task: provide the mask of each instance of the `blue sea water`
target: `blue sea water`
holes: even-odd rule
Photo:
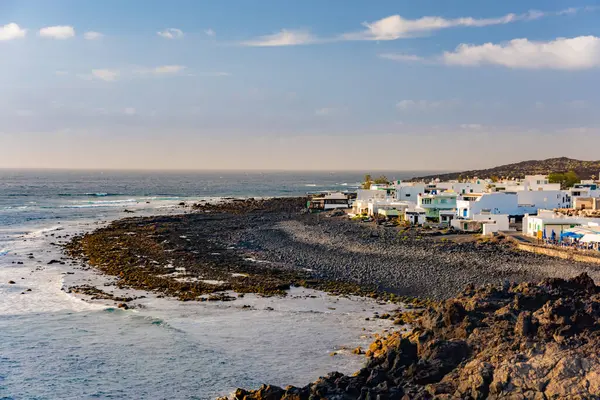
[[[126,311],[114,308],[114,303],[90,300],[66,293],[63,289],[71,283],[109,284],[108,278],[65,264],[48,265],[48,260],[61,257],[60,250],[49,244],[63,235],[88,231],[107,221],[126,216],[124,209],[135,211],[136,215],[181,212],[177,205],[181,201],[208,200],[225,197],[261,197],[302,195],[308,192],[355,189],[362,177],[360,173],[234,172],[133,172],[0,170],[0,399],[209,399],[228,394],[237,386],[255,387],[264,382],[302,385],[332,370],[351,372],[360,367],[361,359],[344,351],[332,358],[329,353],[344,345],[349,347],[368,344],[369,338],[364,336],[365,319],[377,306],[365,299],[343,299],[319,294],[313,299],[301,298],[308,292],[297,288],[289,297],[265,299],[252,296],[223,304],[183,303],[150,295],[138,302],[141,308]],[[378,321],[366,326],[367,332],[383,329],[385,322]],[[390,178],[402,179],[413,175],[408,173],[385,173]],[[253,310],[241,309],[243,304],[253,304]]]

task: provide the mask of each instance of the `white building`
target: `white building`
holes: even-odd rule
[[[477,214],[471,219],[456,219],[451,221],[451,226],[455,229],[461,231],[475,232],[481,230],[484,235],[489,235],[496,232],[509,230],[509,216],[505,214]]]
[[[566,191],[556,190],[530,191],[523,190],[516,192],[497,192],[463,195],[457,202],[457,214],[459,218],[472,219],[475,214],[505,214],[513,216],[521,216],[527,214],[534,214],[540,209],[568,208],[572,205],[570,197]]]
[[[375,186],[377,189],[357,189],[357,196],[352,206],[353,213],[359,215],[363,214],[372,215],[377,212],[378,207],[372,205],[375,204],[384,205],[396,202],[395,189],[391,188],[379,188],[378,190],[376,185],[371,185],[372,188]]]
[[[456,203],[458,217],[462,219],[473,219],[475,215],[482,214],[496,214],[521,215],[522,210],[520,208],[517,193],[513,192],[495,192],[491,193],[484,193],[464,195],[459,198]]]
[[[560,183],[549,183],[548,176],[544,175],[526,175],[522,182],[523,190],[528,191],[542,191],[561,190]]]
[[[549,183],[548,177],[545,175],[527,175],[523,180],[503,180],[496,182],[490,182],[491,191],[505,191],[509,192],[532,191],[559,190],[561,189],[559,183]]]
[[[444,182],[440,182],[436,184],[437,189],[441,189],[449,192],[453,192],[459,194],[483,193],[488,190],[488,186],[489,184],[487,180],[475,180],[472,182],[462,182],[454,181]]]
[[[343,193],[339,192],[333,192],[313,197],[309,200],[308,205],[309,210],[329,210],[341,208],[349,208],[349,200],[347,195]]]
[[[592,218],[573,216],[567,216],[547,210],[542,210],[536,215],[526,215],[523,220],[523,224],[522,229],[524,234],[528,236],[540,238],[544,237],[551,238],[553,231],[556,237],[560,237],[560,234],[572,228],[580,226],[597,226],[600,222],[600,218]]]
[[[405,220],[414,225],[423,225],[426,221],[426,212],[424,209],[414,206],[412,206],[405,210],[404,216]]]
[[[537,191],[522,191],[517,193],[519,204],[525,207],[531,207],[536,210],[528,213],[537,212],[538,209],[571,208],[571,197],[567,191],[559,190],[539,190]],[[523,215],[523,213],[518,215]]]
[[[422,182],[405,182],[397,181],[394,185],[396,190],[395,195],[397,200],[402,201],[407,201],[416,204],[418,200],[418,196],[425,193],[426,188],[426,184]]]
[[[394,201],[392,200],[388,200],[380,201],[376,200],[368,203],[367,208],[367,216],[373,216],[378,215],[380,210],[396,210],[399,214],[403,214],[407,208],[411,207],[412,203]]]
[[[600,197],[600,187],[595,183],[587,181],[583,181],[580,183],[575,185],[569,189],[569,193],[572,198],[583,197]]]

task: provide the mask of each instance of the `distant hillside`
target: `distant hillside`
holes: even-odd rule
[[[543,160],[531,160],[487,169],[466,171],[425,176],[412,178],[412,180],[430,180],[438,178],[441,180],[455,180],[461,178],[468,178],[476,177],[484,179],[494,177],[522,178],[526,175],[549,174],[553,172],[562,172],[575,171],[581,179],[589,179],[593,176],[597,179],[600,173],[600,161],[584,161],[562,157]]]

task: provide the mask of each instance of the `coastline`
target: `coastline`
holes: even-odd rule
[[[215,204],[199,203],[194,206],[194,212],[178,215],[124,218],[105,227],[72,240],[65,248],[69,256],[81,259],[106,274],[118,277],[119,285],[159,292],[183,300],[208,300],[217,293],[232,291],[241,294],[281,295],[292,286],[300,286],[336,294],[359,295],[396,301],[414,298],[437,301],[455,296],[467,285],[499,284],[506,280],[513,282],[534,281],[549,277],[569,278],[586,272],[594,279],[600,279],[599,267],[591,264],[576,263],[547,256],[520,251],[508,242],[470,241],[451,241],[414,229],[402,230],[353,221],[331,213],[310,214],[303,211],[304,198],[248,199],[235,199]]]
[[[151,398],[154,393],[169,393],[172,384],[179,385],[181,396],[208,399],[233,391],[239,385],[255,387],[264,382],[300,384],[328,371],[337,370],[350,373],[360,367],[363,357],[351,353],[358,346],[367,347],[373,334],[389,329],[393,322],[388,319],[373,319],[374,314],[392,313],[397,306],[367,298],[348,296],[331,296],[316,290],[292,288],[285,297],[248,294],[236,301],[182,302],[169,296],[117,286],[115,278],[61,254],[63,244],[74,236],[106,227],[112,218],[103,218],[95,221],[61,220],[53,231],[43,226],[27,237],[16,238],[10,254],[2,258],[3,268],[6,314],[0,320],[0,324],[9,334],[5,341],[7,349],[2,356],[27,368],[9,372],[0,391],[3,396],[54,397],[80,396],[89,397],[110,395],[118,398],[144,395]],[[118,301],[69,292],[69,288],[83,284],[90,285],[116,297],[138,297],[131,302],[133,310],[117,309]],[[135,378],[109,388],[102,384],[115,368]],[[70,361],[91,355],[104,367],[96,368],[96,363],[86,364],[70,371]],[[160,209],[156,213],[180,214],[190,209],[178,207],[170,210]],[[28,374],[36,375],[36,385],[22,386]],[[145,369],[139,370],[128,361],[133,355]],[[248,373],[256,361],[266,365],[261,370]],[[57,374],[47,374],[41,368],[52,365]],[[115,217],[131,217],[121,211],[114,213]],[[136,211],[136,216],[152,214],[148,211]],[[90,383],[79,386],[79,377]],[[294,363],[301,358],[306,364]],[[279,341],[284,336],[291,341]],[[149,348],[162,349],[157,353]],[[44,363],[33,361],[42,358]]]
[[[282,296],[292,287],[301,286],[343,296],[355,295],[371,297],[393,303],[412,302],[424,309],[425,315],[431,315],[439,301],[455,296],[466,286],[475,287],[511,281],[517,282],[539,280],[549,276],[571,277],[586,272],[595,277],[598,268],[582,263],[569,263],[549,257],[518,251],[507,243],[451,242],[423,236],[423,232],[399,232],[395,229],[360,223],[327,213],[310,215],[301,211],[303,202],[296,198],[275,198],[264,200],[238,200],[215,204],[197,204],[194,212],[183,215],[129,218],[113,222],[106,227],[73,240],[65,249],[69,254],[92,264],[103,272],[117,277],[117,286],[148,290],[185,301],[200,301],[241,299],[246,293],[256,293],[260,296]],[[387,339],[377,338],[367,353],[369,362],[385,354],[396,344],[399,337],[399,329]],[[402,327],[407,323],[419,324],[421,313],[398,311],[381,315]],[[446,284],[422,290],[441,280]],[[355,273],[363,274],[369,279],[356,279]],[[123,301],[122,308],[128,308],[127,301]]]

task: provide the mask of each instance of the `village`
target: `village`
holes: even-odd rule
[[[439,230],[445,233],[455,234],[468,233],[489,236],[505,235],[525,243],[598,252],[600,248],[600,182],[593,179],[580,181],[567,188],[558,183],[550,183],[548,175],[528,175],[521,179],[480,179],[476,178],[447,181],[433,180],[429,182],[398,181],[386,182],[385,178],[372,182],[369,177],[356,193],[340,192],[321,193],[312,197],[307,206],[312,211],[341,209],[352,219],[363,221],[372,221],[389,226],[413,226]]]

